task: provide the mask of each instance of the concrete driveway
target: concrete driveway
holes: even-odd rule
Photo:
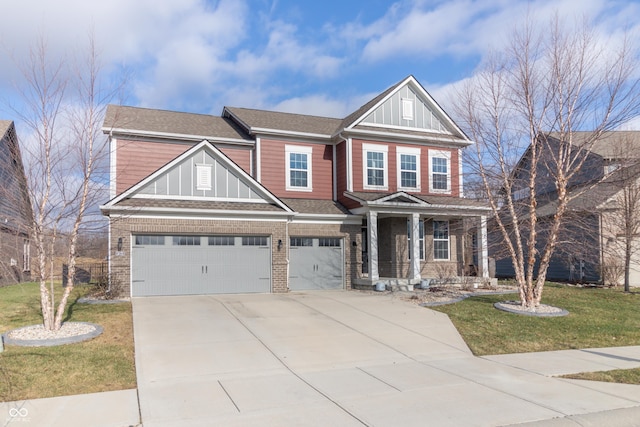
[[[518,367],[517,359],[474,358],[445,315],[382,295],[368,295],[356,292],[320,292],[279,295],[240,295],[137,298],[133,300],[136,356],[140,410],[144,426],[423,426],[496,426],[555,419],[544,425],[564,426],[575,425],[581,414],[607,412],[608,420],[637,419],[640,402],[640,387],[619,385],[596,386],[592,383],[557,379]],[[604,425],[601,419],[592,425]]]

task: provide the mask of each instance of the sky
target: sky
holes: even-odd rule
[[[584,16],[594,21],[603,39],[616,36],[622,28],[640,29],[640,2],[634,1],[598,0],[402,0],[398,1],[366,0],[318,1],[270,0],[27,0],[15,1],[3,0],[3,24],[0,28],[0,95],[4,101],[16,99],[22,78],[17,66],[28,59],[29,49],[40,34],[46,40],[48,52],[52,57],[69,59],[86,48],[88,37],[93,32],[103,66],[105,81],[119,80],[124,73],[128,76],[123,104],[143,107],[219,115],[223,106],[256,108],[333,117],[344,117],[385,89],[409,75],[414,75],[434,98],[448,111],[455,86],[473,75],[491,50],[500,49],[516,26],[521,25],[527,15],[545,25],[555,12],[571,21]],[[1,118],[15,120],[10,110],[0,107]]]

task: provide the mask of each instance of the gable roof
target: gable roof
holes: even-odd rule
[[[604,179],[594,184],[590,184],[584,185],[570,189],[568,194],[571,199],[568,204],[568,210],[576,212],[593,212],[600,209],[606,210],[608,201],[617,194],[632,180],[636,180],[640,179],[640,161],[629,166],[617,169]],[[553,215],[556,211],[558,202],[556,197],[546,203],[540,203],[536,211],[539,216],[544,217]]]
[[[103,133],[117,132],[137,135],[160,136],[179,136],[188,139],[201,141],[205,139],[234,142],[251,142],[250,136],[232,121],[226,118],[209,115],[189,113],[124,106],[109,105],[106,112],[103,127]]]
[[[14,232],[26,233],[31,224],[33,215],[31,202],[29,196],[26,178],[16,131],[13,121],[0,119],[0,228]]]
[[[595,141],[590,151],[608,160],[640,158],[640,131],[610,131],[601,135],[599,139]],[[579,146],[583,145],[588,137],[592,135],[592,132],[574,132],[572,136],[574,145]],[[557,139],[559,133],[550,133],[549,135]]]
[[[259,202],[247,204],[247,200],[235,201],[231,199],[225,200],[213,200],[207,197],[197,198],[193,204],[193,209],[214,209],[219,208],[223,205],[230,209],[247,210],[249,206],[265,204],[275,206],[279,212],[293,213],[291,209],[268,190],[238,166],[207,140],[203,140],[142,180],[101,207],[102,212],[107,212],[116,206],[144,208],[148,207],[172,209],[171,203],[185,198],[173,197],[174,201],[170,201],[168,196],[153,197],[154,202],[138,202],[131,199],[144,198],[143,189],[161,176],[169,173],[172,168],[203,150],[209,152],[227,168],[237,176],[262,198]],[[266,210],[259,207],[255,210]]]

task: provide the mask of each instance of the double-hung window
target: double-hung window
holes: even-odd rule
[[[369,144],[363,144],[363,187],[366,189],[377,189],[388,190],[388,175],[387,168],[388,146]]]
[[[420,185],[421,181],[420,172],[420,148],[400,147],[396,147],[397,167],[397,176],[398,180],[397,185],[399,190],[406,191],[420,191]]]
[[[437,221],[433,220],[433,236],[434,260],[450,260],[449,249],[449,221]]]
[[[312,147],[296,146],[285,145],[286,165],[286,190],[291,191],[312,191]]]
[[[451,193],[451,152],[447,151],[442,151],[430,150],[429,153],[430,187],[430,191],[436,193]]]

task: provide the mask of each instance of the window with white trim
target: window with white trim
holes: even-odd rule
[[[285,145],[286,163],[286,190],[293,191],[312,191],[312,147],[295,146]]]
[[[447,151],[443,151],[429,150],[430,191],[436,193],[451,193],[451,152]]]
[[[420,260],[425,260],[425,252],[424,247],[425,249],[424,238],[424,222],[419,220],[419,248]],[[410,248],[412,244],[411,241],[412,236],[411,221],[409,218],[407,221],[407,224],[408,248]],[[411,260],[411,251],[412,250],[408,249],[407,253],[408,253],[408,259]]]
[[[434,255],[433,253],[434,260],[450,260],[449,249],[449,221],[437,221],[433,220],[433,241]]]
[[[408,191],[420,191],[420,184],[421,180],[420,173],[420,148],[402,147],[396,147],[397,167],[397,185],[399,190]]]
[[[197,190],[212,190],[212,165],[208,164],[196,164],[197,188]]]
[[[363,188],[368,189],[388,190],[388,174],[387,170],[388,146],[369,144],[363,144]]]

